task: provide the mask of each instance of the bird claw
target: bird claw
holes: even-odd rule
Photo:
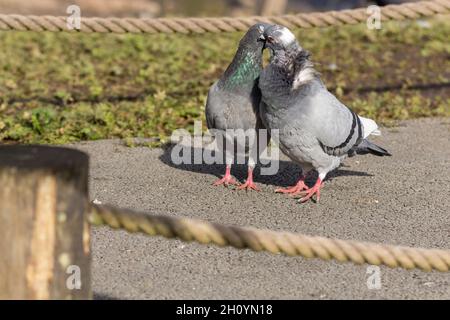
[[[291,196],[295,196],[300,193],[305,191],[302,190],[309,190],[308,186],[305,184],[303,180],[301,180],[294,186],[286,188],[279,188],[274,191],[277,193],[290,194]]]
[[[261,191],[261,190],[252,180],[248,179],[245,183],[238,187],[236,188],[239,190],[244,190],[248,191],[250,190]]]
[[[315,195],[316,195],[316,203],[318,203],[320,199],[320,191],[322,186],[322,182],[319,180],[318,180],[315,185],[311,188],[307,190],[298,192],[297,194],[300,195],[305,196],[298,200],[298,202],[303,203],[304,203]]]
[[[231,174],[231,166],[227,165],[226,167],[225,176],[224,174],[223,178],[219,179],[213,183],[213,187],[214,186],[224,185],[226,187],[228,187],[230,185],[239,185],[239,183],[235,180]]]
[[[239,185],[239,183],[230,175],[225,175],[224,177],[220,179],[213,183],[213,187],[214,186],[224,185],[226,187],[228,187],[230,185]]]

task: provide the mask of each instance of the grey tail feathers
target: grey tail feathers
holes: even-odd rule
[[[385,149],[365,139],[359,144],[359,145],[352,148],[349,152],[349,157],[353,156],[357,154],[361,155],[368,154],[372,154],[378,156],[391,156],[391,154]]]

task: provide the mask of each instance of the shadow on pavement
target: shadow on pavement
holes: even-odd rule
[[[119,300],[119,298],[111,296],[107,294],[94,292],[93,295],[93,300]]]
[[[261,165],[257,165],[254,178],[255,182],[278,187],[284,187],[294,185],[298,180],[300,172],[300,167],[292,161],[280,160],[278,172],[274,175],[261,175],[260,173]],[[167,144],[163,149],[163,153],[159,158],[163,163],[171,167],[181,170],[204,174],[209,174],[216,177],[220,177],[224,174],[225,168],[225,164],[174,164],[171,159],[171,153],[174,146],[173,144]],[[364,172],[342,169],[346,165],[341,165],[341,167],[329,173],[326,180],[330,180],[337,177],[346,176],[353,176],[370,177],[374,175]],[[236,164],[232,166],[232,173],[238,180],[242,182],[246,179],[247,173],[247,165]],[[317,178],[317,173],[315,172],[308,175],[307,180],[308,185],[313,185]],[[194,163],[193,156],[195,151],[192,147],[191,152],[191,163]]]

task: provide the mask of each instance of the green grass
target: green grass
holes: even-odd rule
[[[134,35],[0,32],[0,142],[13,143],[59,143],[108,138],[152,137],[161,142],[166,141],[174,129],[181,128],[192,130],[194,120],[204,120],[204,106],[208,88],[218,78],[233,56],[242,33],[205,35]],[[296,32],[302,46],[312,52],[313,58],[327,85],[343,102],[362,115],[369,116],[384,124],[389,124],[396,120],[432,116],[450,116],[450,67],[450,22],[430,20],[430,28],[419,27],[415,22],[386,22],[381,30],[368,30],[364,25],[333,28],[300,30]]]

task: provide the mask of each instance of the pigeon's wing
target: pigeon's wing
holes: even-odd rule
[[[257,123],[259,115],[258,114],[258,108],[261,98],[259,91],[245,94],[238,92],[231,92],[228,90],[223,90],[215,84],[210,88],[208,95],[205,110],[207,125],[209,129],[217,129],[221,130],[232,129],[241,129],[245,130],[254,129],[261,123]]]
[[[260,99],[260,103],[258,106],[256,114],[256,129],[266,129],[268,128],[266,125],[262,116],[262,107],[263,109],[265,107],[265,103],[261,100]]]
[[[333,95],[324,88],[321,88],[305,99],[301,109],[305,112],[304,116],[306,117],[304,123],[315,136],[322,149],[326,154],[334,156],[341,156],[347,154],[350,149],[361,142],[363,135],[363,127],[360,118],[352,111],[344,105]]]
[[[208,93],[205,110],[206,121],[208,129],[212,129],[216,128],[215,122],[215,118],[216,116],[220,111],[220,94],[219,89],[217,86],[217,82],[211,86],[211,87]]]

